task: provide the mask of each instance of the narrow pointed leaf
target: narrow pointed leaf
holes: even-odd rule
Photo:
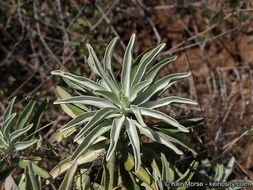
[[[130,88],[131,72],[132,58],[132,54],[135,38],[135,34],[133,34],[130,39],[127,47],[126,50],[124,57],[122,70],[121,79],[123,92],[126,97],[129,97],[130,92]]]
[[[32,168],[35,175],[38,175],[44,178],[45,179],[47,179],[51,177],[49,173],[45,170],[41,168],[37,165],[35,163],[31,162],[32,164]],[[27,167],[29,162],[31,161],[29,160],[27,160],[23,159],[25,160],[20,160],[19,165],[20,167],[25,168]]]
[[[182,146],[183,147],[187,148],[190,152],[191,151],[194,156],[198,154],[196,152],[193,148],[189,142],[188,142],[183,138],[181,136],[171,132],[165,131],[167,132],[162,132],[158,131],[157,133],[161,136],[166,140],[171,142],[176,143]]]
[[[174,96],[170,96],[170,97],[163,98],[155,101],[148,101],[141,105],[140,106],[148,108],[157,108],[165,106],[172,104],[185,104],[198,105],[198,103],[192,100],[184,98]]]
[[[157,169],[155,168],[154,167],[153,172],[152,174],[156,184],[157,189],[163,190],[163,185],[161,181],[159,179],[157,173]]]
[[[114,114],[118,111],[116,109],[112,108],[108,107],[110,108],[104,108],[96,112],[96,113],[92,118],[82,129],[76,136],[74,140],[75,142],[81,138],[84,134],[93,128],[103,120],[110,115]]]
[[[147,126],[144,121],[141,114],[140,109],[140,108],[135,105],[131,105],[130,108],[131,111],[133,112],[141,126],[145,127],[146,126]]]
[[[36,131],[37,131],[38,128],[40,124],[40,122],[43,116],[49,102],[48,98],[47,100],[46,100],[39,106],[30,122],[31,123],[33,124],[33,128],[32,126],[31,130],[28,131],[27,136],[28,136]],[[31,138],[33,138],[35,134],[30,137]]]
[[[140,107],[141,113],[143,115],[155,118],[159,120],[161,120],[179,129],[180,131],[185,132],[189,132],[189,130],[183,126],[181,125],[174,119],[159,111],[148,108],[146,108]]]
[[[98,82],[105,90],[103,91],[107,91],[111,92],[111,89],[104,79],[102,79]]]
[[[116,94],[112,92],[107,91],[103,91],[97,90],[99,91],[94,91],[94,94],[102,96],[108,100],[109,100],[113,103],[119,106],[121,105],[121,104]]]
[[[227,165],[225,166],[224,170],[224,174],[223,181],[227,180],[231,173],[232,173],[234,164],[235,163],[235,159],[233,156],[229,161]]]
[[[214,177],[215,181],[221,181],[223,177],[224,173],[224,167],[222,163],[220,162],[221,163],[217,163],[215,169],[215,176]]]
[[[97,183],[94,183],[92,187],[95,189],[93,190],[105,190],[105,188],[101,185]]]
[[[70,128],[84,123],[89,121],[95,114],[98,111],[89,111],[91,112],[86,112],[80,115],[79,115],[73,119],[64,126],[62,127],[64,128],[61,128],[60,132],[62,132],[69,129]]]
[[[94,64],[94,65],[96,69],[99,74],[110,88],[113,92],[117,93],[118,92],[118,88],[116,83],[113,82],[113,79],[110,78],[108,74],[106,74],[101,65],[101,64],[98,59],[93,49],[90,45],[91,44],[87,44],[87,46],[89,53],[91,56],[93,60]]]
[[[160,135],[151,129],[147,127],[143,127],[136,122],[135,123],[136,125],[139,129],[141,134],[143,134],[151,139],[156,142],[164,145],[173,150],[176,154],[181,155],[184,153],[180,150],[174,145],[165,139]]]
[[[78,147],[74,153],[71,159],[71,160],[75,160],[94,142],[97,138],[105,133],[111,129],[111,122],[104,122],[96,127],[85,137],[83,141]]]
[[[100,76],[101,76],[101,75],[97,69],[95,65],[95,62],[91,54],[89,54],[88,60],[88,64],[89,66],[93,71],[95,73]]]
[[[112,103],[102,98],[97,97],[85,96],[76,96],[74,97],[73,97],[65,99],[55,101],[54,104],[58,104],[75,103],[79,103],[87,105],[91,105],[99,108],[110,107],[115,107]]]
[[[83,190],[87,190],[91,189],[91,182],[89,174],[89,169],[83,168],[79,170],[77,175],[76,176],[77,180],[76,178],[76,182],[75,184],[77,189]]]
[[[4,185],[4,189],[7,190],[18,190],[18,187],[13,178],[10,174],[5,180]],[[3,189],[3,184],[2,187]]]
[[[24,127],[31,116],[33,112],[35,105],[36,101],[35,100],[31,100],[25,108],[24,110],[20,115],[17,122],[17,129],[22,129]]]
[[[1,129],[4,136],[5,137],[9,137],[11,127],[13,126],[15,119],[16,113],[13,113],[12,115],[8,117],[8,119],[4,121]]]
[[[37,180],[34,174],[31,161],[29,161],[26,169],[27,170],[26,173],[26,189],[33,190],[39,190],[39,185]]]
[[[131,72],[131,85],[133,80],[133,79],[136,73],[138,68],[141,63],[141,60],[143,60],[153,48],[149,48],[147,49],[140,54],[134,61],[132,65]]]
[[[167,65],[173,61],[176,60],[177,57],[176,56],[172,56],[174,57],[167,58],[161,61],[155,65],[144,75],[144,79],[146,80],[150,80],[153,81],[157,75],[160,70]]]
[[[106,161],[105,159],[103,160],[104,176],[103,175],[104,179],[103,178],[104,182],[105,189],[114,189],[113,186],[114,188],[115,180],[115,172],[116,174],[115,168],[116,170],[115,166],[116,158],[115,153],[111,156],[110,160]]]
[[[118,84],[117,83],[112,70],[112,57],[113,51],[115,47],[118,37],[115,37],[109,44],[106,49],[104,59],[104,64],[106,73],[109,75],[114,82],[114,83]]]
[[[16,97],[12,98],[12,99],[5,111],[3,117],[3,122],[7,120],[12,114],[13,107],[16,99]]]
[[[19,137],[24,134],[32,128],[33,124],[31,124],[23,128],[17,130],[12,133],[11,132],[10,139],[12,142],[13,142],[19,138],[17,137]]]
[[[105,141],[100,141],[102,142],[99,142],[90,146],[82,155],[78,157],[76,161],[78,165],[81,165],[92,162],[98,158],[98,156],[105,152],[105,147],[104,149]],[[73,156],[71,156],[66,159],[62,161],[57,165],[50,171],[50,174],[53,178],[54,179],[59,176],[65,172],[71,167],[72,163],[71,158]]]
[[[155,182],[151,176],[144,168],[140,166],[138,171],[133,173],[139,178],[139,179],[149,185],[152,189],[157,190],[156,185],[155,187]],[[135,166],[135,163],[133,157],[130,153],[127,153],[127,155],[123,157],[124,161],[124,164],[125,170],[130,171],[132,171]],[[130,175],[130,172],[129,173]]]
[[[99,90],[104,90],[104,88],[100,86],[100,85],[95,82],[84,77],[78,76],[76,76],[72,74],[62,71],[58,70],[54,70],[56,71],[52,71],[51,74],[63,77],[64,78],[66,78],[73,82],[74,82],[80,85],[86,89]]]
[[[16,142],[14,145],[15,149],[16,150],[18,151],[23,150],[31,146],[37,142],[37,140],[35,139],[32,140],[20,142]]]
[[[164,154],[162,153],[161,152],[162,167],[162,181],[173,181],[174,179],[174,173],[169,166],[168,162]]]
[[[115,150],[117,145],[118,140],[120,135],[121,129],[125,120],[125,116],[123,115],[119,118],[115,118],[113,121],[112,127],[110,135],[110,144],[109,148],[107,152],[106,159],[108,161]]]
[[[128,136],[130,140],[134,153],[135,165],[135,171],[136,173],[139,169],[141,163],[140,148],[140,144],[139,137],[137,132],[136,127],[133,121],[132,120],[127,118],[128,122],[128,126],[127,130]]]
[[[0,148],[3,149],[4,149],[9,146],[8,142],[7,144],[6,141],[2,135],[0,137],[0,141],[1,145]],[[0,131],[0,133],[1,133],[1,132]]]
[[[150,80],[144,80],[146,81],[142,81],[132,87],[130,97],[130,102],[134,101],[138,94],[140,92],[151,84],[152,81]]]
[[[55,91],[57,95],[60,99],[65,99],[73,97],[65,90],[61,87],[59,86],[57,86],[55,90]],[[82,104],[75,103],[74,105],[78,108],[76,108],[73,110],[72,111],[77,114],[79,114],[83,112],[84,111],[90,111],[87,107]],[[73,105],[70,109],[73,107],[74,107]]]
[[[147,68],[149,65],[155,58],[160,52],[164,47],[166,45],[163,43],[161,44],[148,53],[148,54],[143,61],[141,61],[142,63],[140,64],[134,77],[133,80],[132,84],[136,84],[140,82],[141,81],[143,76],[147,69]]]
[[[82,95],[92,95],[92,92],[86,88],[83,87],[79,84],[68,79],[64,77],[62,77],[62,78],[68,86],[75,90],[79,93],[80,93],[81,91]]]
[[[191,74],[189,73],[178,73],[176,74],[172,74],[165,77],[164,77],[153,84],[151,85],[139,95],[133,103],[139,105],[144,103],[150,99],[154,94],[162,90],[172,83],[173,82],[184,78],[189,76]]]
[[[75,175],[77,168],[78,164],[77,166],[77,162],[74,162],[66,174],[64,178],[62,183],[61,184],[59,188],[59,190],[72,190],[72,186],[75,176]]]
[[[191,180],[197,168],[198,164],[198,162],[194,160],[190,165],[188,169],[183,175],[184,176],[182,176],[176,181],[179,182],[187,182]],[[186,187],[181,187],[180,190],[182,189],[186,189]]]

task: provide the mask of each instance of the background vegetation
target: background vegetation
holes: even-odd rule
[[[154,47],[162,42],[166,43],[165,50],[159,56],[177,55],[177,60],[161,71],[160,78],[171,73],[192,71],[193,76],[178,83],[165,92],[165,96],[176,95],[196,100],[201,106],[191,108],[184,106],[162,108],[165,113],[179,119],[195,117],[203,117],[205,121],[203,125],[194,128],[192,135],[189,139],[198,153],[197,159],[207,158],[215,165],[218,160],[225,164],[234,156],[235,160],[232,178],[253,180],[253,154],[252,141],[253,111],[252,107],[253,71],[253,40],[252,36],[253,28],[252,1],[242,0],[203,1],[193,0],[189,1],[143,0],[103,0],[99,1],[79,0],[53,1],[43,0],[0,0],[0,80],[0,95],[1,101],[0,106],[1,116],[13,97],[17,96],[16,104],[14,109],[21,110],[32,99],[37,99],[37,106],[48,103],[47,110],[42,118],[37,137],[41,136],[43,142],[39,150],[28,149],[27,155],[43,157],[39,165],[49,170],[62,159],[67,157],[76,147],[72,140],[65,139],[55,147],[51,140],[55,132],[70,119],[58,105],[52,105],[56,99],[55,90],[56,85],[67,86],[58,78],[51,76],[50,71],[66,68],[71,73],[85,76],[90,79],[95,80],[95,74],[87,65],[88,51],[85,44],[90,43],[94,48],[99,58],[103,58],[105,47],[116,35],[119,39],[113,55],[113,67],[116,76],[119,80],[122,60],[128,41],[132,33],[136,33],[136,44],[133,53],[134,57],[149,47]],[[189,163],[192,158],[184,154],[178,162],[184,162]],[[14,176],[22,173],[22,169],[15,171]],[[205,166],[200,164],[200,168]],[[188,54],[189,64],[187,60]]]

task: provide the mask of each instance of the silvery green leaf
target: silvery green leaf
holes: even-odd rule
[[[163,43],[161,44],[148,53],[146,57],[142,60],[141,59],[141,63],[140,63],[136,73],[133,79],[132,85],[139,83],[142,79],[143,76],[147,69],[147,68],[149,65],[155,58],[160,52],[164,47],[166,45]]]
[[[79,165],[85,164],[91,162],[92,162],[97,159],[99,155],[105,151],[105,141],[100,141],[102,142],[99,142],[90,146],[76,161],[78,164]],[[62,161],[53,168],[50,172],[50,174],[52,177],[54,179],[62,174],[70,168],[72,164],[71,159],[72,156],[70,156]]]
[[[170,168],[167,160],[164,154],[162,153],[161,152],[162,167],[162,181],[173,181],[174,179],[174,173],[172,170],[172,172],[169,170]]]
[[[214,177],[215,181],[221,181],[224,175],[224,167],[222,163],[217,163],[215,169],[215,176]]]
[[[77,162],[74,162],[71,167],[70,167],[63,180],[59,188],[59,190],[70,190],[74,189],[72,188],[74,179],[75,179],[75,175],[77,168],[78,164],[77,166]]]
[[[134,101],[138,94],[140,92],[151,84],[152,81],[150,80],[144,80],[146,81],[142,81],[135,85],[131,88],[130,98],[130,102]]]
[[[33,112],[35,105],[36,101],[35,100],[31,100],[25,108],[24,110],[20,115],[17,122],[17,129],[22,129],[24,127],[31,116]]]
[[[39,167],[39,166],[32,162],[32,168],[35,175],[38,175],[44,178],[45,179],[51,178],[50,177],[49,173],[45,170]],[[26,159],[28,158],[26,158],[19,161],[19,166],[23,168],[26,168],[27,167],[29,162],[31,161]]]
[[[122,88],[123,92],[126,97],[129,97],[131,85],[130,83],[131,77],[131,72],[132,58],[132,54],[135,38],[135,34],[133,34],[130,39],[126,49],[123,61],[123,65],[121,74],[121,78]]]
[[[82,142],[75,151],[71,159],[71,160],[75,160],[90,146],[97,138],[105,133],[111,129],[112,122],[103,122],[97,126],[86,136],[85,137]]]
[[[151,108],[157,108],[165,106],[172,104],[185,104],[198,105],[198,103],[192,100],[188,99],[175,96],[171,96],[169,97],[164,98],[154,101],[148,101],[143,104],[139,105],[142,107]]]
[[[28,164],[26,170],[26,189],[29,190],[39,190],[39,185],[37,180],[34,174],[32,166],[32,162],[30,161],[28,161]]]
[[[83,135],[94,127],[107,117],[118,112],[118,110],[114,108],[108,107],[106,108],[104,108],[96,112],[96,113],[88,123],[84,126],[80,132],[76,135],[74,140],[75,142],[80,139]]]
[[[176,60],[177,57],[176,56],[172,56],[174,57],[167,58],[161,61],[155,65],[145,74],[144,73],[144,78],[145,80],[149,80],[153,81],[157,75],[160,70],[167,65],[173,61]]]
[[[114,82],[115,83],[117,84],[116,80],[113,73],[111,64],[112,62],[112,54],[116,44],[118,37],[115,37],[109,44],[106,49],[104,57],[104,64],[106,73],[109,75]]]
[[[54,70],[56,71],[52,71],[51,74],[63,77],[64,78],[66,78],[73,82],[75,82],[75,83],[80,85],[86,89],[99,90],[104,90],[104,88],[99,85],[95,82],[84,77],[78,76],[76,76],[72,74],[62,71],[58,70]]]
[[[71,117],[74,118],[79,115],[85,112],[86,111],[90,111],[87,107],[82,104],[81,104],[75,103],[77,104],[62,104],[60,105],[66,114],[67,114]],[[66,91],[62,88],[58,86],[57,86],[55,90],[55,91],[57,95],[60,99],[65,99],[73,97]]]
[[[146,127],[142,127],[138,122],[135,122],[135,124],[139,129],[141,134],[143,134],[151,139],[156,142],[164,145],[171,149],[177,154],[181,155],[184,153],[180,150],[174,145],[168,141],[166,140],[160,135],[150,128]]]
[[[90,170],[86,168],[80,168],[79,173],[78,171],[78,175],[76,175],[75,186],[76,184],[76,189],[83,190],[87,190],[91,189],[91,181],[89,173]]]
[[[139,105],[144,103],[150,99],[155,93],[160,91],[167,87],[171,83],[177,80],[179,80],[189,76],[191,74],[189,73],[178,73],[176,74],[172,74],[164,77],[153,84],[151,85],[141,93],[140,94],[135,100],[133,103]]]
[[[183,126],[179,124],[176,120],[161,112],[153,109],[148,108],[140,107],[141,113],[143,115],[158,119],[159,120],[161,120],[179,129],[180,131],[185,132],[189,132],[189,130]]]
[[[169,131],[163,132],[157,131],[157,133],[165,139],[165,140],[176,143],[182,146],[183,147],[187,148],[188,150],[192,152],[193,155],[196,155],[197,154],[193,148],[190,143],[189,143],[179,135],[175,134],[176,133],[168,132]]]
[[[95,73],[100,76],[101,76],[97,69],[95,65],[95,63],[94,59],[93,59],[91,54],[89,54],[88,60],[88,64],[89,66],[93,71]]]
[[[113,103],[119,106],[121,106],[121,104],[116,94],[112,92],[107,91],[97,90],[98,91],[94,91],[94,94],[102,96],[108,100],[109,100]]]
[[[13,126],[15,119],[16,113],[13,113],[13,114],[9,116],[7,120],[4,121],[1,129],[4,136],[5,137],[9,137],[11,127]]]
[[[139,55],[138,56],[134,61],[132,65],[131,74],[131,85],[133,80],[133,79],[135,75],[140,64],[141,60],[143,60],[153,48],[148,48]]]
[[[141,162],[140,149],[140,142],[137,130],[136,131],[136,127],[132,119],[127,118],[128,123],[127,124],[127,133],[129,138],[134,152],[135,166],[135,172],[138,172]]]
[[[17,141],[17,138],[24,134],[32,128],[33,124],[31,124],[23,128],[16,130],[12,133],[10,135],[10,139],[13,143],[16,139]]]
[[[9,147],[7,146],[9,146],[7,142],[6,141],[6,140],[2,134],[1,130],[0,133],[0,140],[1,146]]]
[[[41,123],[41,120],[44,114],[49,103],[49,99],[47,98],[46,100],[42,101],[41,105],[39,107],[38,106],[34,112],[33,116],[30,121],[33,125],[33,126],[28,132],[26,135],[29,136],[29,139],[32,139],[35,135]]]
[[[4,138],[4,136],[2,130],[0,128],[0,138]]]
[[[223,181],[226,181],[232,172],[233,171],[233,167],[235,162],[235,158],[233,156],[229,161],[227,165],[225,166],[224,170],[224,174]]]
[[[101,64],[98,59],[93,49],[90,45],[91,44],[87,44],[87,46],[89,53],[91,56],[94,62],[94,66],[99,74],[109,87],[113,92],[117,93],[119,89],[118,88],[117,84],[113,82],[113,79],[112,79],[106,74],[101,65]]]
[[[111,157],[107,162],[106,159],[103,159],[102,163],[104,171],[103,180],[104,181],[103,185],[105,188],[106,189],[116,190],[119,188],[115,187],[113,188],[114,184],[115,186],[117,182],[117,176],[118,170],[117,172],[118,167],[115,167],[116,161],[116,156],[114,152]]]
[[[97,97],[85,96],[76,96],[74,97],[73,97],[65,99],[55,101],[54,104],[60,104],[73,103],[77,103],[81,104],[90,105],[100,108],[109,107],[115,107],[112,103],[102,98]]]
[[[12,99],[5,111],[3,117],[3,122],[7,120],[12,114],[12,112],[15,100],[16,100],[16,97],[12,98]]]
[[[25,149],[31,146],[37,142],[37,140],[35,139],[32,140],[20,142],[16,142],[14,145],[16,151],[24,150]]]
[[[142,127],[146,126],[146,125],[142,117],[139,107],[138,107],[135,105],[131,105],[130,108],[131,111],[133,112],[141,126],[144,126]]]
[[[105,188],[101,185],[97,183],[94,183],[93,186],[94,190],[105,190]]]
[[[68,86],[70,86],[73,90],[74,88],[77,92],[82,94],[83,95],[92,95],[92,92],[90,91],[86,88],[82,88],[82,86],[80,85],[78,85],[78,83],[72,81],[64,77],[62,77],[62,78]]]
[[[105,81],[106,80],[101,79],[98,83],[107,91],[111,91],[110,87],[108,85]]]
[[[64,126],[63,127],[60,131],[61,132],[62,132],[69,129],[70,128],[84,123],[89,121],[94,115],[97,111],[89,111],[91,112],[86,112],[80,115],[79,115],[73,119]]]
[[[176,181],[179,182],[187,182],[191,180],[196,170],[197,170],[198,162],[194,160],[190,165],[186,172]],[[181,190],[186,189],[186,187],[184,186],[179,188]]]
[[[153,170],[153,173],[152,174],[156,184],[157,189],[162,190],[163,190],[163,185],[161,181],[159,179],[157,175],[157,171],[155,167]]]
[[[112,124],[112,128],[110,134],[110,145],[107,152],[106,159],[108,161],[115,150],[120,135],[121,129],[123,126],[123,124],[125,120],[125,116],[123,114],[121,117],[117,118],[114,119]]]
[[[10,174],[5,180],[4,185],[4,189],[7,190],[18,190],[18,187],[13,178]],[[3,186],[2,187],[3,189]]]

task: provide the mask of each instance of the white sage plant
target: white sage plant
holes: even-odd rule
[[[188,146],[173,136],[169,139],[164,137],[162,131],[159,131],[159,125],[154,128],[146,123],[144,117],[150,117],[166,123],[183,133],[190,132],[187,128],[183,126],[175,119],[156,109],[165,106],[176,103],[181,104],[190,104],[197,105],[195,101],[175,96],[159,98],[162,93],[167,89],[176,81],[190,76],[190,73],[179,73],[167,75],[157,81],[156,78],[160,70],[176,59],[175,56],[162,60],[149,69],[154,60],[164,47],[164,43],[152,49],[147,50],[139,56],[133,61],[132,51],[133,51],[135,39],[135,34],[133,34],[130,39],[124,55],[120,83],[118,83],[113,73],[112,66],[112,55],[118,38],[114,38],[109,44],[105,52],[103,66],[100,62],[90,44],[86,44],[89,52],[88,63],[90,67],[98,76],[101,80],[97,82],[93,81],[81,76],[76,76],[67,72],[59,70],[52,71],[53,75],[61,76],[67,84],[78,92],[80,96],[75,96],[70,98],[57,100],[54,104],[80,104],[93,106],[99,109],[90,110],[83,113],[74,118],[60,129],[62,132],[73,127],[83,126],[74,138],[75,142],[81,139],[81,143],[72,156],[72,160],[76,160],[97,138],[110,132],[110,145],[107,151],[106,160],[108,161],[117,149],[117,145],[120,138],[127,137],[133,149],[135,165],[135,171],[138,171],[141,163],[141,155],[140,134],[146,136],[154,141],[162,144],[173,150],[176,154],[180,155],[184,153],[176,146],[172,143],[176,143],[188,148]]]
[[[0,129],[0,159],[2,160],[6,158],[15,156],[15,154],[19,151],[21,151],[31,146],[37,142],[37,140],[36,139],[32,139],[25,141],[21,137],[33,128],[33,124],[26,125],[27,122],[33,110],[35,103],[34,101],[30,102],[27,106],[25,110],[21,113],[17,121],[16,120],[17,113],[13,113],[13,108],[15,101],[16,98],[13,98],[5,111],[3,115],[3,123]],[[15,130],[13,130],[14,125],[15,126]]]

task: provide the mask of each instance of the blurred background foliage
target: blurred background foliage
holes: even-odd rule
[[[116,77],[120,76],[121,63],[128,39],[133,32],[138,36],[133,54],[137,55],[149,47],[153,47],[162,42],[167,43],[166,50],[159,56],[164,57],[174,54],[178,56],[177,61],[163,70],[161,77],[170,73],[192,71],[194,75],[170,88],[164,95],[176,95],[196,100],[200,103],[200,108],[191,108],[183,106],[173,108],[169,106],[162,111],[177,118],[203,117],[205,121],[203,126],[194,128],[191,140],[197,151],[200,159],[208,157],[211,162],[216,162],[219,157],[226,164],[231,156],[235,156],[235,165],[232,176],[253,180],[253,150],[252,146],[253,106],[253,40],[252,36],[253,30],[253,0],[187,0],[96,0],[54,0],[0,0],[0,100],[0,110],[1,116],[13,96],[17,96],[16,108],[24,108],[25,104],[32,99],[36,99],[40,105],[48,98],[50,102],[41,123],[41,126],[49,125],[38,132],[44,138],[39,155],[43,155],[42,165],[46,168],[50,168],[74,150],[75,146],[71,140],[64,139],[56,148],[46,140],[70,118],[64,114],[60,107],[52,104],[56,99],[55,88],[57,84],[67,87],[61,80],[52,77],[50,71],[57,69],[65,69],[77,75],[82,75],[94,80],[96,76],[89,68],[87,62],[88,53],[85,44],[91,43],[100,59],[104,55],[105,47],[113,37],[118,36],[119,42],[113,55],[113,67]],[[181,158],[182,162],[187,161],[187,156]],[[186,49],[190,64],[188,62],[184,49]]]

